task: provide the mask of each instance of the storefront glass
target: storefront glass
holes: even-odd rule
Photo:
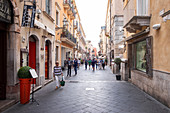
[[[144,41],[138,42],[136,45],[136,68],[139,70],[146,72],[146,40]]]

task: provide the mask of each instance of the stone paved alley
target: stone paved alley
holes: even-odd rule
[[[114,73],[112,74],[110,69],[106,67],[106,70],[98,70],[94,72],[91,70],[84,70],[83,66],[78,72],[78,76],[66,77],[67,82],[65,87],[55,90],[55,82],[53,82],[44,87],[35,93],[35,99],[39,102],[39,106],[35,103],[30,102],[30,103],[26,105],[22,105],[18,103],[2,113],[170,113],[170,110],[165,106],[160,103],[140,90],[135,86],[130,83],[123,81],[116,81]],[[73,70],[71,74],[74,74]]]

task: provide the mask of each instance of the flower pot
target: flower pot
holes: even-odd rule
[[[121,75],[116,75],[116,80],[121,80]]]
[[[31,81],[31,78],[27,78],[25,79],[20,79],[20,102],[21,104],[25,104],[29,103],[30,97]]]

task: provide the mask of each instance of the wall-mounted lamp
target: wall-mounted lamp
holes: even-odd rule
[[[158,29],[162,26],[160,24],[155,24],[153,25],[153,29],[159,30]]]

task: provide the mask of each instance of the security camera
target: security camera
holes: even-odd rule
[[[41,14],[41,10],[39,9],[37,9],[37,14]]]
[[[161,25],[159,24],[155,24],[154,26],[153,24],[153,29],[157,29],[156,30],[160,28]]]

